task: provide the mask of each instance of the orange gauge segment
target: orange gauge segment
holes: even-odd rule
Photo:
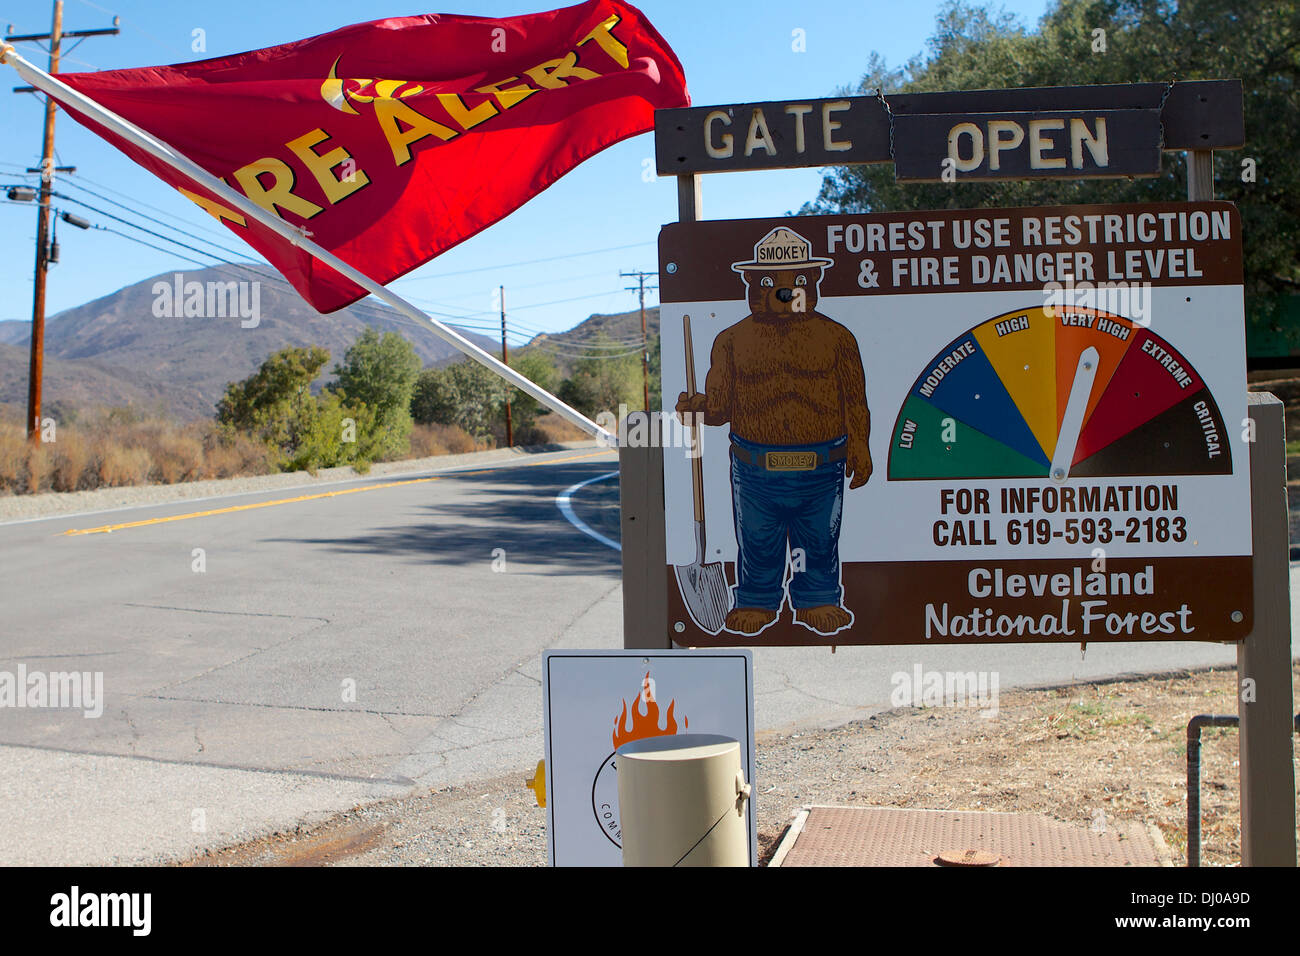
[[[1089,347],[1097,349],[1098,364],[1091,395],[1083,415],[1083,425],[1087,424],[1102,394],[1140,327],[1126,319],[1088,308],[1057,306],[1054,311],[1057,371],[1056,382],[1057,428],[1061,424],[1079,356]]]

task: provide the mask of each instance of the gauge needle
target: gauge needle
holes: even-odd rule
[[[1051,466],[1050,477],[1058,483],[1064,482],[1068,476],[1074,457],[1083,419],[1096,377],[1099,354],[1095,347],[1089,347],[1081,353],[1067,402]]]

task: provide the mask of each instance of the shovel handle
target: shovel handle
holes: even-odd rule
[[[697,413],[691,413],[692,460],[692,473],[694,516],[695,521],[702,524],[704,517],[702,459],[700,452],[699,435],[697,420]],[[693,399],[697,394],[695,376],[693,342],[689,315],[684,315],[683,321],[685,350],[686,384],[688,397]]]

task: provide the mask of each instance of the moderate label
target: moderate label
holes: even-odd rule
[[[681,646],[1240,639],[1251,627],[1251,520],[1239,218],[1227,202],[954,211],[675,224],[661,232],[663,394],[671,415],[698,424],[699,438],[664,451],[671,636]],[[695,522],[692,454],[702,456],[703,523]],[[697,382],[686,388],[686,348],[692,349]]]

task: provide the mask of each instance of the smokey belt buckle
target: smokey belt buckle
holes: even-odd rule
[[[814,470],[817,466],[819,455],[814,451],[767,451],[765,455],[765,468],[770,471],[803,471]]]

